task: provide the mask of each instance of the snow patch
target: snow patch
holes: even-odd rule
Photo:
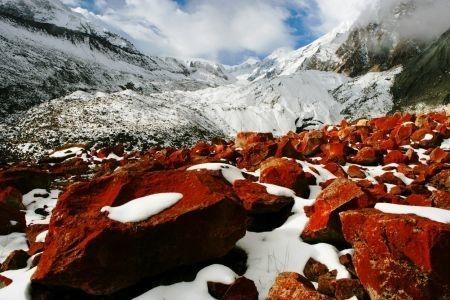
[[[107,206],[101,208],[101,212],[108,212],[108,218],[112,220],[124,223],[131,222],[138,222],[143,221],[155,215],[172,206],[182,199],[183,195],[179,193],[159,193],[146,196],[132,200],[120,206],[115,207]]]
[[[386,213],[399,214],[414,214],[421,217],[427,218],[434,221],[444,223],[450,223],[450,212],[449,210],[432,207],[414,206],[396,204],[384,203],[377,203],[374,208]]]

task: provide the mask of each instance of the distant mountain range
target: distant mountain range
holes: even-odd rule
[[[0,118],[0,141],[4,150],[19,156],[35,154],[60,144],[78,142],[98,143],[105,142],[124,142],[135,146],[156,144],[181,145],[216,136],[229,136],[240,130],[268,131],[279,134],[313,125],[336,122],[345,117],[353,119],[383,114],[396,110],[445,106],[450,98],[450,71],[449,31],[427,41],[410,37],[405,38],[396,31],[396,24],[411,16],[416,8],[413,0],[382,13],[378,12],[376,21],[342,24],[309,45],[296,50],[278,49],[263,60],[251,59],[238,66],[227,66],[199,59],[184,60],[144,55],[123,37],[94,16],[70,9],[59,1],[39,0],[0,0]]]

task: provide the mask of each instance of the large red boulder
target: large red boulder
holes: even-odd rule
[[[246,215],[240,201],[236,198],[232,188],[222,176],[220,171],[210,171],[206,170],[194,171],[173,170],[156,172],[132,172],[120,171],[110,176],[97,178],[92,181],[71,185],[60,197],[51,219],[43,253],[32,281],[41,285],[68,287],[80,289],[87,293],[99,295],[110,294],[136,283],[143,278],[160,274],[176,267],[220,257],[226,254],[245,233]],[[148,195],[169,192],[181,193],[184,197],[174,205],[143,221],[122,223],[108,218],[108,213],[100,212],[103,206],[119,206],[132,200]]]
[[[370,205],[368,196],[363,191],[356,183],[350,180],[342,178],[337,178],[319,194],[314,205],[314,211],[303,231],[300,236],[305,242],[316,243],[323,242],[340,245],[345,243],[342,236],[339,216],[339,212],[351,209],[367,207]]]
[[[310,281],[301,275],[297,273],[291,272],[285,272],[279,274],[276,279],[270,290],[266,300],[290,300],[294,299],[323,300],[331,300],[335,298],[333,298],[318,292]]]
[[[273,184],[285,187],[294,190],[296,194],[302,197],[307,197],[309,194],[309,188],[308,181],[300,165],[296,161],[280,158],[270,158],[261,163],[260,174],[260,182]]]
[[[284,222],[289,215],[292,207],[294,203],[294,199],[289,197],[278,196],[267,193],[266,187],[262,185],[246,179],[247,180],[236,180],[233,184],[233,189],[241,201],[249,217],[248,224],[248,230],[253,231],[263,231],[270,230],[279,226]]]
[[[22,194],[16,189],[12,187],[7,187],[5,188],[0,188],[0,235],[4,235],[8,234],[12,232],[23,232],[26,225],[25,220],[25,216],[22,210],[26,209],[22,203]]]
[[[23,194],[27,193],[32,190],[38,188],[48,188],[50,183],[50,176],[48,172],[42,171],[38,169],[30,167],[12,167],[0,172],[0,188],[5,187],[12,186],[18,189]]]
[[[370,295],[371,299],[448,299],[450,292],[450,276],[448,276],[448,267],[450,263],[450,224],[446,224],[437,222],[411,214],[387,214],[374,209],[363,209],[340,213],[344,237],[352,246],[354,250],[353,261],[359,279]]]

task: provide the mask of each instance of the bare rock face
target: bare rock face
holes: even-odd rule
[[[195,171],[174,170],[157,172],[139,171],[132,172],[122,171],[110,176],[97,178],[89,182],[72,185],[60,197],[51,219],[44,252],[31,282],[42,285],[80,289],[89,294],[100,295],[111,294],[123,288],[133,285],[143,278],[157,275],[176,267],[220,257],[226,254],[245,233],[246,219],[245,211],[230,186],[218,171]],[[100,212],[103,206],[117,206],[147,195],[167,192],[175,192],[183,194],[183,198],[174,205],[143,221],[122,223],[108,218],[107,213]]]
[[[446,224],[437,222],[411,214],[387,214],[374,209],[363,209],[340,213],[344,237],[354,248],[353,262],[358,276],[362,284],[368,292],[371,299],[449,299],[450,291],[450,276],[448,276],[448,267],[450,263],[450,224]]]
[[[300,237],[306,242],[314,243],[321,242],[325,242],[335,244],[340,244],[345,243],[341,231],[341,226],[338,213],[342,211],[354,208],[360,208],[369,206],[369,198],[355,182],[344,178],[337,178],[319,194],[314,205],[314,211]]]

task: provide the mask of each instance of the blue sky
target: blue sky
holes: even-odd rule
[[[251,57],[263,58],[279,47],[298,48],[310,43],[341,20],[337,20],[326,24],[323,19],[329,14],[333,16],[340,11],[325,11],[329,8],[333,9],[333,4],[340,1],[333,0],[147,0],[61,0],[72,7],[81,7],[95,14],[111,28],[123,33],[142,51],[148,54],[186,58],[203,58],[227,64],[237,64]],[[353,2],[363,0],[347,0]]]

